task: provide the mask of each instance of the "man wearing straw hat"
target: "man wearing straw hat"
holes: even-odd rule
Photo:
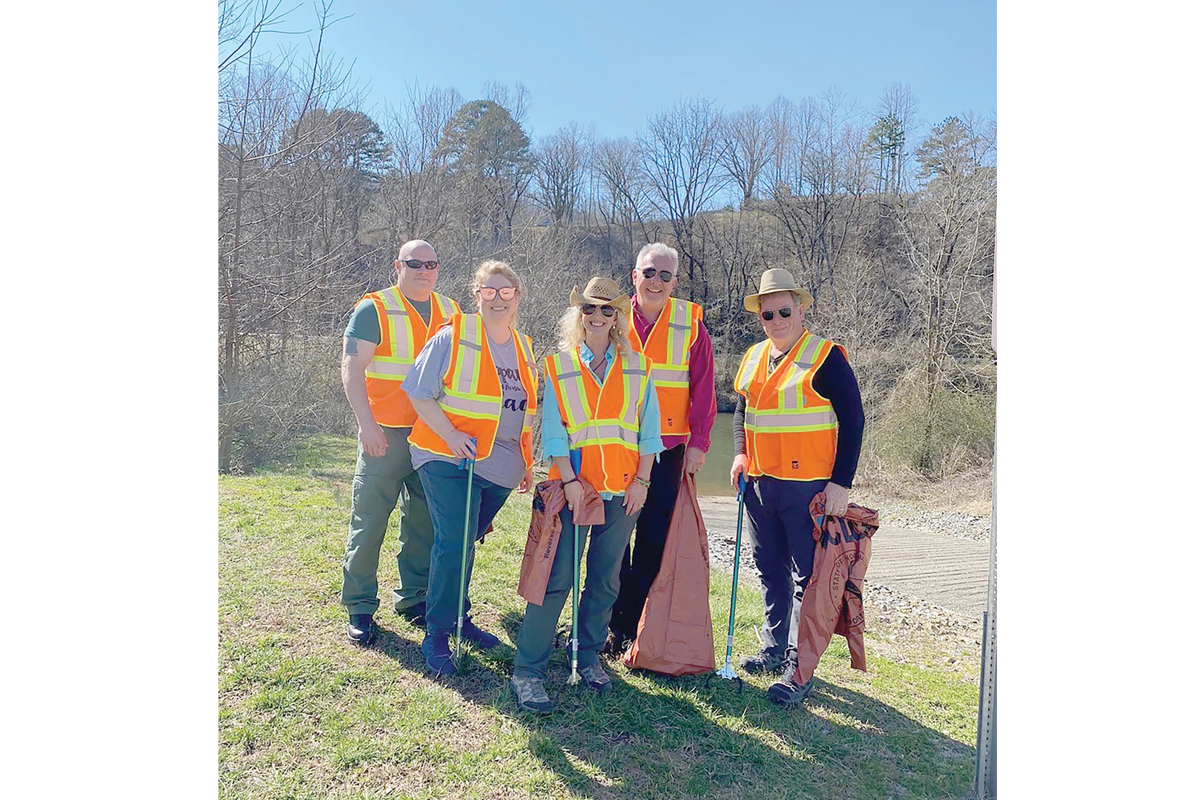
[[[753,345],[743,356],[734,384],[739,398],[734,420],[734,458],[730,475],[734,487],[743,473],[747,480],[745,502],[754,559],[760,575],[765,612],[761,651],[740,661],[742,668],[751,673],[776,672],[795,659],[798,616],[802,595],[812,571],[814,556],[813,524],[808,505],[823,490],[829,515],[844,515],[861,447],[864,419],[860,392],[844,348],[804,329],[805,312],[814,301],[786,269],[769,269],[761,276],[759,291],[744,298],[744,308],[757,316],[768,339]]]

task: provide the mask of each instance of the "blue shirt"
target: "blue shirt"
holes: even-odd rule
[[[565,423],[561,416],[558,400],[558,386],[547,380],[541,418],[542,458],[548,461],[555,457],[569,457],[569,446]],[[647,375],[645,391],[642,403],[639,431],[639,455],[658,454],[664,449],[661,437],[659,406],[651,377]],[[600,381],[606,376],[616,357],[616,346],[610,343],[604,355],[605,361]],[[586,344],[580,344],[580,360],[586,366],[590,366],[595,356]],[[607,500],[624,493],[600,492],[601,498]]]

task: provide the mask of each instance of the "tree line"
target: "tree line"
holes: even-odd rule
[[[454,88],[414,87],[374,117],[367,114],[346,66],[323,49],[324,32],[334,20],[330,2],[319,7],[309,56],[267,49],[262,39],[286,20],[273,0],[221,1],[218,136],[219,469],[247,469],[282,454],[300,432],[354,430],[338,379],[341,335],[351,309],[362,295],[391,283],[394,253],[404,239],[432,241],[442,263],[438,289],[471,308],[467,282],[480,260],[496,257],[511,263],[526,281],[519,322],[543,356],[555,348],[554,324],[573,286],[598,273],[630,286],[631,261],[646,241],[665,241],[680,251],[679,295],[703,305],[717,360],[718,402],[728,408],[738,359],[762,331],[740,303],[767,267],[787,267],[816,298],[807,327],[846,346],[861,384],[868,418],[865,466],[914,470],[933,477],[988,460],[993,452],[995,358],[990,342],[996,205],[996,122],[965,113],[921,129],[917,100],[907,85],[892,84],[869,110],[833,87],[818,96],[728,110],[705,98],[681,98],[629,138],[603,138],[573,120],[533,141],[527,132],[532,96],[523,86],[488,85],[479,99],[466,100]]]

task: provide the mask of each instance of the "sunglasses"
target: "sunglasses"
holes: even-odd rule
[[[583,315],[588,316],[592,315],[598,308],[605,317],[613,317],[617,311],[615,307],[608,305],[599,306],[592,304],[583,304],[581,307],[581,311]]]
[[[506,301],[511,300],[516,296],[517,292],[516,288],[511,286],[498,289],[491,287],[482,287],[476,291],[484,301],[494,300],[498,294],[501,299]]]
[[[785,307],[778,310],[778,312],[768,310],[760,313],[761,319],[764,321],[771,321],[777,312],[780,317],[786,319],[792,317],[793,309],[790,307]]]
[[[653,278],[657,275],[662,283],[666,283],[670,282],[674,276],[671,272],[664,270],[658,270],[655,268],[645,268],[641,270],[644,278],[649,279]]]
[[[418,270],[423,267],[428,270],[436,270],[439,266],[439,262],[435,260],[427,261],[423,261],[415,259],[408,259],[401,262],[411,269]]]

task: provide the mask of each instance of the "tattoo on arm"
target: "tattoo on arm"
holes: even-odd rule
[[[358,339],[347,337],[345,341],[344,350],[345,354],[349,356],[358,356]]]

